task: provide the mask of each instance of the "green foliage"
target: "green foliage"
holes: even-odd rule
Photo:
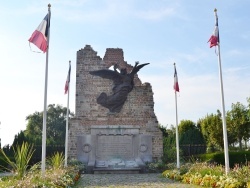
[[[239,148],[242,149],[243,147],[243,143],[245,143],[245,147],[247,147],[247,141],[249,140],[250,136],[250,98],[247,98],[248,106],[244,106],[244,105],[238,102],[236,104],[232,104],[230,112],[229,110],[226,115],[227,133],[228,142],[229,146],[239,145]],[[222,151],[224,147],[222,118],[219,110],[217,110],[217,114],[210,114],[208,115],[204,118],[200,119],[198,124],[200,125],[202,134],[205,139],[207,147],[208,147],[207,151],[210,152],[218,151]]]
[[[200,130],[196,125],[195,127],[195,123],[189,120],[184,120],[186,121],[181,121],[180,126],[180,136],[179,134],[180,139],[179,141],[180,145],[192,144],[196,144],[205,145],[206,143]]]
[[[42,135],[43,117],[43,112],[36,112],[31,115],[28,115],[26,118],[27,122],[28,121],[25,132],[25,136],[33,143],[36,145],[41,145],[42,143]]]
[[[65,107],[59,106],[61,105],[50,104],[49,106],[48,104],[47,115],[47,138],[46,143],[49,145],[64,145],[65,141],[65,137],[66,129],[65,129],[67,114],[67,108]],[[41,145],[42,143],[42,134],[43,116],[43,112],[36,112],[26,117],[27,122],[28,121],[25,132],[24,133],[26,137],[30,142],[35,144],[36,145]],[[73,116],[72,112],[69,116]]]
[[[176,147],[174,146],[170,147],[164,147],[163,153],[164,152],[163,156],[164,156],[162,159],[163,162],[167,163],[176,162],[177,154]],[[183,156],[183,152],[180,148],[179,151],[179,156]]]
[[[162,126],[164,125],[159,124],[158,126],[161,131],[162,131],[163,135],[163,137],[167,137],[168,136],[168,132],[166,128],[167,127]]]
[[[53,169],[58,169],[63,167],[64,165],[65,157],[63,153],[56,152],[53,156],[49,158],[49,163]]]
[[[32,168],[22,179],[18,179],[15,177],[10,176],[8,177],[1,178],[0,185],[1,188],[10,187],[17,188],[15,187],[25,188],[34,187],[39,188],[37,187],[60,188],[72,187],[77,184],[76,180],[78,181],[79,178],[75,179],[76,175],[78,178],[79,174],[71,167],[67,167],[69,168],[50,169],[46,169],[46,171],[44,175],[41,174],[41,170],[37,168]]]
[[[171,128],[172,129],[166,129],[165,127],[161,127],[161,129],[163,133],[163,154],[162,161],[166,163],[167,162],[172,162],[176,161],[176,138],[175,129],[172,125]]]
[[[6,169],[11,171],[12,170],[15,172],[18,178],[22,178],[25,174],[28,168],[29,162],[34,152],[33,147],[34,146],[27,144],[29,143],[22,143],[21,147],[20,145],[18,145],[16,146],[16,150],[13,146],[14,156],[15,162],[11,161],[11,160],[5,153],[2,149],[0,151],[3,156],[4,156],[4,161],[13,169],[10,169],[6,168]]]
[[[248,141],[247,140],[249,139],[250,135],[250,129],[249,120],[250,118],[248,113],[248,109],[242,104],[238,102],[236,104],[232,104],[231,109],[227,114],[227,128],[230,138],[232,138],[232,143],[237,141],[238,141],[240,149],[242,149],[242,140]]]
[[[181,166],[180,170],[176,169],[169,169],[163,172],[162,174],[163,176],[174,180],[181,181],[184,183],[188,184],[197,185],[204,187],[227,188],[241,188],[248,187],[250,184],[250,178],[249,180],[250,172],[250,166],[240,166],[242,167],[237,166],[227,175],[225,175],[224,171],[224,167],[220,165],[211,164],[207,163],[195,163],[191,165],[190,164],[186,167],[187,171],[181,171],[182,167]]]
[[[206,141],[206,145],[213,148],[217,148],[221,149],[224,148],[222,125],[222,123],[221,114],[219,110],[217,110],[217,114],[212,114],[208,115],[204,118],[199,120],[200,125],[202,134]]]
[[[75,169],[75,170],[81,172],[79,173],[83,173],[86,169],[86,166],[84,165],[85,164],[75,159],[72,159],[68,161],[68,165],[69,165]]]
[[[221,165],[217,165],[214,163],[194,163],[189,170],[189,173],[191,173],[195,174],[196,172],[200,172],[199,173],[201,176],[210,175],[220,176],[224,174],[224,167]]]
[[[61,165],[57,165],[62,161],[63,155],[59,153],[56,153],[53,160],[55,165],[53,166],[48,165],[46,169],[45,173],[42,174],[40,169],[41,165],[42,164],[38,163],[32,166],[26,172],[23,176],[24,177],[20,178],[16,176],[10,176],[0,177],[0,186],[1,188],[10,187],[18,187],[22,188],[37,187],[35,188],[42,187],[48,187],[61,188],[72,187],[76,185],[80,177],[82,171],[79,169],[83,169],[83,164],[77,161],[70,161],[68,167],[64,167]],[[49,162],[51,162],[51,158],[50,157]]]
[[[5,171],[8,165],[9,164],[4,161],[4,159],[5,159],[3,155],[0,155],[0,172]]]
[[[247,161],[250,161],[250,151],[242,151],[240,152],[229,152],[229,165],[232,169],[235,165],[239,164],[242,165],[247,164]],[[222,165],[225,165],[225,161],[224,154],[223,152],[219,152],[215,153],[203,154],[199,155],[199,159],[202,161],[214,162],[214,163]]]
[[[204,140],[202,143],[199,139],[203,137],[202,136],[199,130],[195,125],[195,123],[190,120],[182,120],[179,125],[178,127],[179,137],[180,138],[179,141],[180,145],[183,144],[204,144]]]
[[[182,180],[182,175],[181,175],[179,170],[177,169],[173,169],[175,170],[165,170],[162,174],[163,177],[166,177],[173,180],[180,181]]]
[[[243,165],[247,164],[247,161],[250,161],[250,151],[241,151],[239,152],[229,152],[229,159],[230,159],[229,161],[230,167],[233,167],[238,164]],[[222,164],[224,164],[223,162]]]
[[[20,145],[25,142],[28,142],[28,138],[25,136],[24,131],[19,131],[21,132],[16,135],[15,136],[12,146]]]
[[[163,170],[167,168],[166,165],[167,164],[161,161],[157,161],[159,162],[146,163],[146,172],[149,173],[159,173],[163,171]]]
[[[202,153],[206,152],[205,151],[204,144],[205,146],[205,141],[198,126],[195,126],[195,123],[189,120],[185,120],[180,123],[180,130],[179,137],[180,135],[179,144],[179,150],[180,156],[186,156],[190,154],[190,152],[197,154]],[[168,129],[162,126],[160,126],[161,131],[162,129],[163,135],[163,154],[162,161],[167,163],[176,161],[176,155],[177,157],[176,150],[176,129],[172,126]],[[190,146],[191,143],[191,145],[195,144],[196,146],[194,147]]]
[[[195,129],[196,127],[194,122],[190,120],[181,120],[178,126],[178,131],[180,135],[181,135],[187,132],[187,131]]]
[[[163,140],[163,144],[166,146],[176,146],[176,136],[175,132],[171,130],[167,130],[168,134],[168,136],[162,138],[165,140]]]

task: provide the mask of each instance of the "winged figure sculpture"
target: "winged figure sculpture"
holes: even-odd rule
[[[92,75],[99,76],[106,79],[110,79],[113,80],[113,85],[114,83],[113,89],[112,87],[113,94],[109,96],[104,92],[101,93],[97,99],[97,103],[109,109],[110,113],[119,113],[121,110],[124,104],[127,99],[128,94],[133,90],[134,84],[134,77],[140,69],[146,65],[150,64],[149,63],[141,64],[140,66],[138,62],[136,62],[135,65],[130,73],[127,73],[127,72],[126,68],[121,69],[119,73],[117,70],[117,64],[114,65],[114,70],[106,69],[99,70],[95,71],[88,72]]]

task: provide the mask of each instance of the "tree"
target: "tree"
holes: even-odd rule
[[[222,124],[221,114],[219,110],[217,110],[217,114],[212,114],[208,115],[204,118],[199,120],[201,128],[202,135],[203,135],[206,141],[207,146],[211,148],[212,151],[214,151],[214,149],[219,147],[220,149],[224,148]]]
[[[42,141],[42,134],[43,116],[43,112],[36,112],[32,114],[27,116],[26,119],[28,121],[25,132],[25,135],[28,139],[29,140],[36,145],[41,145]]]
[[[189,120],[182,120],[179,125],[179,133],[180,139],[179,141],[180,145],[189,144],[205,144],[205,141],[202,134],[200,130],[195,124],[193,121]]]
[[[178,126],[178,131],[180,135],[183,134],[189,130],[195,129],[195,127],[196,127],[194,122],[190,120],[181,120]]]
[[[25,136],[24,131],[19,131],[21,132],[16,135],[15,136],[12,146],[22,145],[22,143],[27,142],[28,142],[28,138]]]
[[[176,161],[176,138],[175,129],[173,125],[172,124],[170,129],[168,129],[160,125],[159,126],[159,127],[163,133],[163,156],[162,158],[163,162],[172,162]]]
[[[66,123],[66,118],[67,108],[65,107],[59,106],[61,105],[50,104],[49,106],[48,104],[47,115],[47,121],[46,130],[47,128],[46,136],[46,140],[48,145],[64,145],[65,141],[65,135],[66,131],[65,127]],[[28,121],[26,128],[24,132],[29,141],[37,145],[41,145],[42,143],[42,136],[43,116],[43,112],[36,112],[26,117],[27,122]],[[73,114],[69,113],[70,116],[73,116]]]
[[[202,134],[200,130],[193,121],[189,120],[182,120],[179,125],[179,144],[182,151],[185,156],[189,156],[206,152],[205,143],[205,141]]]
[[[228,132],[238,141],[240,149],[242,149],[242,141],[244,140],[248,140],[250,136],[250,131],[249,122],[248,111],[246,107],[242,104],[238,102],[236,104],[232,104],[231,107],[231,111],[228,112]]]

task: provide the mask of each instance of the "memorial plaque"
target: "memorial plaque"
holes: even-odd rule
[[[124,136],[118,135],[101,135],[97,137],[97,143],[96,156],[98,160],[102,160],[115,159],[115,158],[125,160],[133,159],[134,158],[133,147],[133,139],[132,135],[122,135]]]

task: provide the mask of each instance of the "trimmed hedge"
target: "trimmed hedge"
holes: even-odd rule
[[[238,151],[240,152],[232,151],[234,152],[229,152],[229,164],[230,168],[232,168],[237,164],[242,164],[246,165],[249,160],[250,162],[250,151]],[[224,152],[215,152],[217,153],[202,154],[197,157],[199,157],[201,161],[205,161],[214,162],[218,164],[225,165],[225,163]]]

